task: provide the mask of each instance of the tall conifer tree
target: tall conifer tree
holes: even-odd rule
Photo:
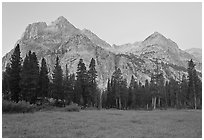
[[[26,55],[25,59],[24,59],[22,71],[21,77],[22,81],[21,79],[22,97],[22,99],[31,103],[35,103],[37,96],[38,91],[39,93],[39,67],[37,58],[35,52],[31,53],[31,51],[29,51],[28,55]]]
[[[48,97],[49,80],[48,75],[48,71],[45,58],[42,58],[41,63],[40,73],[39,78],[39,95],[37,96],[44,97]]]
[[[199,93],[197,89],[202,85],[198,83],[202,83],[200,82],[198,77],[197,74],[195,67],[195,65],[192,59],[188,62],[188,79],[189,95],[190,99],[192,98],[193,100],[189,101],[194,104],[192,106],[195,108],[193,109],[197,109],[198,105],[198,97]],[[199,84],[200,86],[198,86]]]
[[[80,59],[79,62],[77,69],[77,77],[76,75],[77,79],[75,89],[77,90],[75,90],[76,92],[75,99],[78,104],[81,104],[85,106],[88,104],[88,99],[89,95],[88,90],[88,77],[86,67],[83,61],[83,59]]]
[[[20,55],[20,47],[18,43],[17,46],[15,48],[10,60],[11,67],[9,73],[9,85],[11,93],[11,100],[16,101],[14,102],[18,102],[20,99],[20,90],[21,92],[20,86],[20,82],[21,78],[20,75],[22,68],[21,64],[22,60],[21,56]]]
[[[91,105],[94,106],[96,106],[97,94],[96,96],[97,92],[97,82],[96,84],[97,72],[95,66],[96,66],[95,64],[95,60],[92,58],[90,63],[88,72],[89,84],[89,93],[90,97],[89,95]]]
[[[9,76],[10,70],[11,68],[9,62],[6,67],[6,71],[2,73],[2,90],[3,96],[1,96],[5,99],[10,100],[10,95],[9,80]]]
[[[53,73],[53,82],[52,86],[53,84],[52,90],[53,88],[52,93],[54,98],[58,100],[58,99],[62,99],[60,100],[64,99],[63,86],[63,72],[59,63],[59,57],[57,56],[55,65]]]
[[[63,83],[64,91],[65,98],[69,104],[70,103],[73,101],[73,96],[74,92],[73,94],[73,88],[74,80],[72,75],[70,74],[69,76],[69,71],[66,63],[65,75]]]

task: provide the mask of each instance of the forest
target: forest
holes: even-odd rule
[[[66,71],[64,73],[61,67],[57,56],[53,72],[49,75],[48,70],[45,58],[42,58],[40,65],[35,52],[29,51],[23,61],[20,55],[20,47],[18,43],[10,59],[10,63],[7,64],[6,69],[2,74],[2,94],[3,100],[14,102],[24,101],[33,104],[41,105],[53,99],[55,102],[55,106],[64,107],[73,103],[75,103],[84,108],[93,107],[100,109],[102,108],[107,109],[114,108],[122,110],[135,109],[146,109],[144,110],[160,109],[175,108],[180,109],[184,108],[193,109],[202,109],[202,82],[197,73],[194,63],[192,59],[188,61],[187,75],[181,75],[180,80],[172,78],[166,82],[162,72],[157,69],[152,73],[150,81],[146,80],[144,85],[133,76],[129,85],[127,84],[127,80],[122,75],[120,68],[116,67],[110,79],[108,80],[106,89],[102,91],[97,85],[97,73],[95,60],[92,58],[87,69],[82,59],[80,59],[78,65],[76,74],[70,74],[66,64]]]

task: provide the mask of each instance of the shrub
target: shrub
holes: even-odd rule
[[[47,99],[49,103],[49,104],[54,106],[55,105],[55,101],[57,101],[53,98],[47,98]]]
[[[65,107],[65,101],[61,100],[56,100],[54,105],[57,107]]]
[[[84,108],[84,110],[98,110],[98,108],[96,107],[88,107]]]
[[[70,105],[65,107],[65,111],[72,112],[79,112],[80,111],[80,107],[76,104],[72,104]]]
[[[36,107],[35,105],[31,105],[28,103],[24,101],[19,101],[21,102],[16,103],[9,101],[3,100],[2,103],[2,112],[5,113],[20,113],[33,112]]]
[[[37,106],[36,110],[38,111],[42,110],[40,111],[46,111],[54,109],[54,106],[49,104],[44,104]]]

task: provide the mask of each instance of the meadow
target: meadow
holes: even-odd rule
[[[2,137],[5,138],[9,137],[12,138],[25,138],[23,137],[32,138],[46,138],[62,138],[66,137],[73,138],[93,138],[140,138],[144,137],[151,138],[188,138],[192,137],[197,138],[202,138],[202,110],[162,110],[146,111],[124,110],[82,110],[79,112],[67,112],[58,110],[60,111],[40,111],[32,113],[8,114],[2,114]]]

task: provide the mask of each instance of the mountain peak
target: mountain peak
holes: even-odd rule
[[[156,37],[162,37],[167,38],[165,36],[160,33],[156,31],[151,35],[149,36]]]
[[[65,17],[61,16],[59,17],[54,21],[51,23],[51,25],[63,27],[67,27],[70,26],[74,27]]]
[[[66,17],[61,16],[59,17],[54,21],[52,22],[50,26],[52,27],[52,26],[56,27],[62,31],[68,33],[68,32],[72,32],[72,33],[78,29],[65,18]]]
[[[59,17],[54,21],[57,22],[68,22],[68,21],[65,17],[61,16]]]
[[[160,33],[156,31],[154,33],[147,37],[144,41],[144,42],[156,39],[163,40],[167,40],[167,38],[163,35]]]
[[[70,23],[65,17],[61,16],[59,17],[54,21],[51,23],[55,25],[58,24],[70,24]]]

